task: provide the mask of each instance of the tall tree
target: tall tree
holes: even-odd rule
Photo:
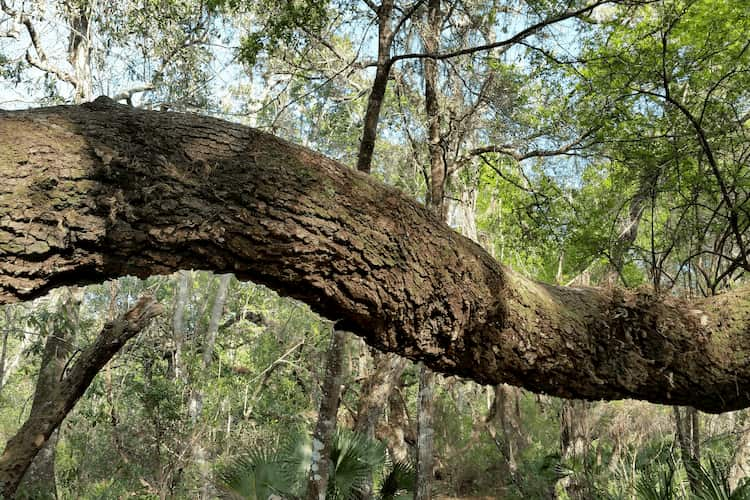
[[[206,376],[210,371],[215,352],[216,340],[223,315],[232,275],[226,274],[218,278],[216,289],[203,341],[201,361],[202,373]],[[197,463],[201,478],[200,499],[207,499],[211,497],[211,483],[210,466],[208,461],[207,452],[204,446],[199,432],[194,430],[192,455]],[[199,387],[192,387],[190,396],[189,409],[192,424],[194,428],[198,428],[198,421],[203,411],[203,394]]]
[[[327,351],[325,375],[323,381],[320,404],[316,426],[313,433],[312,446],[312,459],[308,479],[308,483],[306,496],[308,500],[325,500],[328,489],[328,482],[331,470],[331,449],[337,425],[337,415],[340,402],[341,386],[344,373],[344,365],[343,361],[346,344],[346,332],[334,329],[331,335],[330,346]]]

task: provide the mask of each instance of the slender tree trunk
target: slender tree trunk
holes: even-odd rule
[[[185,310],[189,297],[191,279],[189,271],[182,270],[178,273],[172,319],[172,331],[173,349],[171,357],[171,373],[175,381],[179,381],[183,379],[185,375],[185,369],[184,352],[186,331],[185,330]]]
[[[72,67],[76,82],[74,100],[78,103],[90,101],[93,97],[93,80],[91,70],[91,16],[97,0],[80,0],[68,4],[68,20],[70,31],[68,50],[68,60]]]
[[[390,454],[394,460],[403,462],[408,461],[414,454],[412,449],[416,446],[417,438],[416,426],[409,416],[407,407],[400,388],[396,388],[391,393],[388,403],[388,410],[384,424],[378,431],[378,437],[386,443]]]
[[[3,334],[2,346],[0,354],[0,395],[5,384],[6,376],[6,364],[8,352],[8,342],[11,330],[10,326],[11,326],[13,320],[10,312],[12,308],[5,308],[4,315],[5,313],[5,330]]]
[[[409,360],[393,354],[382,353],[373,349],[374,364],[362,385],[354,431],[366,435],[371,439],[375,438],[377,425],[384,413],[392,392],[397,385]],[[373,490],[372,477],[363,486],[360,497],[364,500],[372,498]]]
[[[562,460],[567,463],[581,461],[589,449],[588,414],[589,405],[586,401],[574,400],[565,400],[562,405],[560,416],[560,443]],[[565,491],[565,496],[559,497],[577,500],[586,500],[586,485],[582,474],[572,474],[561,479],[556,489]]]
[[[39,414],[48,411],[49,402],[54,399],[56,388],[63,377],[66,364],[77,334],[79,306],[81,298],[80,293],[69,289],[62,289],[55,312],[48,324],[48,334],[43,352],[31,410],[31,414]],[[55,429],[39,451],[26,472],[19,487],[21,491],[36,498],[57,498],[57,488],[55,472],[56,447],[60,432]]]
[[[8,341],[11,329],[10,327],[11,321],[10,317],[9,308],[5,308],[5,313],[6,318],[5,325],[5,330],[3,334],[2,346],[0,354],[0,392],[2,389],[4,384],[1,382],[5,379],[6,367],[6,363],[8,347]]]
[[[334,328],[327,356],[327,362],[317,422],[312,441],[312,460],[308,478],[306,498],[310,500],[325,500],[330,473],[330,455],[332,440],[336,429],[343,374],[343,357],[347,334]]]
[[[23,495],[43,499],[57,499],[57,488],[55,471],[56,449],[59,436],[59,431],[55,430],[37,453],[20,483],[19,488]],[[45,385],[44,379],[58,380],[70,349],[63,345],[64,339],[54,340],[57,333],[51,333],[47,340],[42,360],[42,371],[47,372],[44,376],[41,371],[37,381],[34,400],[38,406],[49,400],[50,396],[49,392],[53,389],[54,385]],[[36,411],[32,403],[32,412]],[[36,413],[41,410],[37,406]],[[57,349],[53,347],[57,344]]]
[[[15,373],[20,366],[23,359],[37,332],[26,331],[19,345],[16,349],[16,354],[8,361],[6,363],[3,370],[2,376],[0,376],[0,394],[2,392],[12,374]]]
[[[408,363],[406,359],[393,354],[382,353],[374,351],[374,365],[370,373],[363,383],[354,430],[371,438],[375,436],[376,427],[385,410],[391,393],[397,385],[402,374]]]
[[[731,463],[729,478],[730,487],[733,491],[744,479],[750,478],[750,429],[747,424],[747,419],[746,410],[733,415],[735,422],[734,429],[737,439]]]
[[[415,500],[428,500],[432,498],[432,492],[434,455],[434,430],[433,426],[434,410],[434,395],[435,375],[420,362],[419,367],[419,387],[417,413],[417,463]]]
[[[505,461],[507,465],[507,477],[512,480],[515,476],[517,469],[517,459],[524,447],[518,404],[519,389],[502,384],[498,384],[494,388],[493,411],[490,416],[492,424],[498,423],[502,434],[501,446]],[[496,439],[493,431],[492,438]]]
[[[675,428],[681,453],[682,460],[684,465],[687,470],[691,491],[695,494],[699,493],[699,481],[694,473],[700,466],[700,445],[699,416],[698,412],[695,408],[689,407],[684,408],[684,414],[679,407],[673,406],[673,413],[675,420]]]
[[[211,311],[203,345],[202,359],[203,373],[207,379],[213,358],[213,354],[216,338],[223,314],[232,275],[226,274],[219,277],[218,284]],[[203,440],[198,436],[194,436],[192,454],[199,472],[201,480],[199,498],[203,500],[214,497],[215,493],[212,488],[211,473],[210,465],[208,461],[207,452],[203,445]],[[191,420],[195,434],[203,408],[203,393],[194,386],[191,392],[189,407]]]
[[[425,103],[428,126],[428,145],[430,164],[430,180],[428,204],[444,221],[446,217],[446,205],[444,201],[444,196],[446,184],[446,170],[447,166],[445,161],[441,133],[441,117],[438,96],[437,62],[432,59],[424,59],[423,66],[425,93]],[[440,0],[428,0],[427,25],[422,37],[425,53],[437,53],[439,49],[439,42],[441,23]]]
[[[232,278],[232,274],[225,274],[220,277],[216,296],[213,304],[205,341],[202,358],[204,368],[209,368],[212,362],[216,339],[226,303],[229,287]]]
[[[357,169],[368,174],[371,169],[373,155],[377,134],[377,130],[381,108],[386,92],[391,66],[390,53],[393,37],[391,25],[394,0],[383,0],[377,12],[378,22],[378,51],[376,71],[368,101],[364,120],[363,133],[360,143],[357,164]]]
[[[630,201],[627,217],[623,222],[619,233],[610,250],[610,266],[603,281],[610,286],[615,286],[622,278],[626,255],[637,238],[641,219],[648,201],[658,182],[660,173],[654,166],[639,178],[638,190]]]
[[[446,168],[441,139],[441,120],[438,97],[437,62],[432,59],[424,59],[423,66],[425,89],[425,104],[428,123],[428,143],[430,163],[430,187],[429,206],[439,218],[445,221],[447,214],[444,196],[446,181]],[[434,454],[434,427],[433,429],[435,379],[434,374],[420,362],[419,377],[419,392],[417,412],[418,429],[416,475],[416,489],[415,500],[430,500],[432,496]],[[439,42],[441,22],[440,0],[428,0],[427,24],[423,37],[424,50],[429,53],[437,53],[439,49]]]
[[[161,313],[161,307],[152,297],[142,297],[132,309],[115,321],[107,323],[93,344],[83,350],[76,358],[75,362],[67,370],[64,378],[55,382],[48,399],[32,406],[31,414],[14,436],[9,439],[0,460],[0,494],[8,498],[13,498],[20,482],[34,458],[55,431],[89,386],[94,377],[101,369],[121,348],[130,339],[143,329],[153,317]]]

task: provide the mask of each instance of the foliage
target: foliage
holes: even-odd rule
[[[694,497],[699,500],[745,500],[750,498],[750,478],[746,478],[735,488],[731,489],[729,482],[729,476],[727,467],[719,464],[711,458],[707,466],[702,464],[695,468],[688,468],[688,474],[694,477],[699,487]]]
[[[440,146],[447,161],[451,224],[509,266],[537,279],[579,286],[605,283],[615,266],[621,286],[652,286],[672,295],[709,295],[746,281],[742,247],[750,233],[749,105],[750,101],[750,16],[744,3],[730,0],[666,0],[658,2],[613,2],[580,21],[544,28],[515,46],[439,61]],[[212,464],[227,488],[253,498],[273,494],[300,495],[309,455],[305,439],[281,439],[294,429],[303,434],[311,429],[319,399],[329,322],[262,287],[232,281],[212,350],[206,337],[219,279],[209,273],[190,273],[181,336],[175,332],[170,314],[134,340],[96,380],[63,426],[55,464],[62,498],[142,498],[211,496]],[[353,165],[372,79],[377,16],[366,2],[142,0],[92,3],[91,82],[97,95],[153,87],[133,95],[129,104],[214,114],[260,127]],[[636,402],[592,403],[576,419],[582,429],[579,454],[562,448],[562,401],[519,392],[500,404],[485,388],[453,379],[439,383],[435,426],[438,488],[449,494],[492,495],[503,498],[545,498],[555,491],[570,498],[575,491],[589,498],[677,498],[687,489],[688,473],[675,452],[674,424],[670,410]],[[394,65],[382,108],[373,175],[423,202],[429,181],[422,61],[405,59]],[[387,445],[340,432],[333,454],[335,495],[345,496],[371,477],[382,498],[396,498],[414,487],[412,465],[390,459],[396,447],[411,453],[417,381],[410,366],[387,402],[378,433]],[[71,323],[44,301],[4,308],[1,318],[0,438],[9,438],[27,414],[46,334]],[[580,2],[443,0],[442,49],[449,52],[488,42]],[[71,87],[54,72],[34,69],[25,53],[38,56],[18,15],[1,15],[0,92],[13,106],[70,102]],[[746,498],[749,480],[729,491],[730,458],[743,459],[746,418],[744,412],[730,416],[700,416],[703,466],[692,474],[702,486],[698,498]],[[180,284],[175,276],[142,281],[131,278],[85,290],[74,352],[88,344],[111,312],[123,312],[141,293],[150,292],[175,315]],[[71,2],[7,1],[38,23],[49,64],[70,71]],[[364,346],[349,347],[339,427],[350,427],[372,363]],[[413,13],[395,32],[391,55],[419,52],[425,12],[423,2],[396,1],[396,14]],[[577,143],[562,155],[523,155]],[[484,146],[500,150],[479,155],[472,152]]]
[[[260,52],[273,52],[283,47],[299,50],[310,39],[315,40],[319,33],[327,22],[329,1],[305,0],[294,0],[249,2],[245,0],[208,0],[208,9],[250,10],[254,15],[255,26],[252,31],[244,36],[239,51],[240,59],[251,67],[255,65]]]
[[[274,452],[261,448],[248,451],[245,455],[234,459],[229,465],[217,474],[217,478],[221,485],[229,494],[231,498],[238,498],[250,500],[264,500],[273,495],[282,495],[287,496],[292,494],[296,479],[288,474],[290,462]]]
[[[671,462],[667,462],[666,466],[659,467],[647,466],[643,471],[635,486],[635,490],[641,500],[670,500],[676,497],[675,478],[676,466]]]
[[[253,449],[230,461],[218,474],[219,486],[230,493],[231,497],[252,500],[265,499],[273,494],[287,497],[300,496],[306,480],[311,454],[311,443],[308,437],[293,437],[274,451],[264,448]],[[395,499],[412,490],[414,483],[414,468],[412,464],[396,462],[386,465],[385,445],[364,435],[337,429],[329,456],[332,465],[327,498],[340,499],[358,498],[366,481],[374,476],[380,477],[380,498],[384,500]]]

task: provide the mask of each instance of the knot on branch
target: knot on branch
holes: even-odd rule
[[[148,321],[164,312],[163,306],[151,295],[143,295],[133,307],[126,313],[124,317],[130,329],[141,330]]]

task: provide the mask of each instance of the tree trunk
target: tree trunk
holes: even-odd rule
[[[521,421],[518,397],[519,390],[503,384],[499,384],[494,387],[494,398],[488,418],[488,428],[492,438],[500,446],[505,462],[504,472],[507,479],[514,481],[517,470],[517,458],[523,450],[525,443],[521,428]],[[496,427],[500,428],[502,439],[498,441]]]
[[[95,0],[82,0],[68,5],[69,12],[67,14],[70,31],[68,49],[68,60],[73,69],[73,74],[76,82],[74,100],[78,103],[89,101],[93,98],[93,80],[91,70],[91,17]]]
[[[34,415],[40,415],[47,411],[47,407],[54,398],[58,384],[63,378],[65,368],[78,328],[78,311],[81,297],[74,297],[74,292],[63,289],[57,306],[53,305],[57,310],[48,323],[48,331],[30,413]],[[59,432],[55,430],[36,455],[22,479],[19,489],[34,498],[57,499],[57,487],[55,473],[56,448]]]
[[[447,181],[446,168],[441,133],[441,118],[438,99],[437,61],[425,58],[423,65],[425,88],[425,103],[428,126],[428,146],[430,162],[430,179],[428,205],[441,220],[446,220],[447,213],[444,193]],[[417,409],[417,430],[416,491],[415,500],[430,500],[432,496],[433,470],[434,460],[434,430],[433,426],[434,410],[435,376],[429,369],[420,362],[419,381],[419,393]],[[439,42],[441,23],[440,0],[429,0],[427,10],[427,24],[423,37],[424,50],[428,53],[437,53],[439,49]]]
[[[425,107],[428,125],[428,145],[430,164],[430,180],[428,205],[433,208],[440,218],[446,220],[444,197],[446,182],[446,163],[444,157],[441,132],[441,118],[439,106],[438,95],[437,62],[433,59],[424,59],[423,68],[425,91]],[[427,25],[422,37],[425,53],[437,53],[439,49],[439,40],[441,24],[440,0],[428,0]]]
[[[636,398],[659,403],[691,405],[707,412],[721,412],[750,406],[750,392],[736,390],[750,384],[750,293],[747,287],[690,302],[645,291],[552,286],[524,278],[493,260],[482,248],[456,233],[427,210],[394,189],[313,152],[246,127],[196,115],[136,110],[102,97],[89,104],[0,113],[0,253],[0,303],[30,299],[62,284],[87,284],[128,274],[144,277],[192,268],[234,273],[240,279],[250,279],[306,302],[320,314],[337,321],[337,328],[361,335],[372,345],[423,362],[432,369],[473,379],[482,384],[506,383],[567,398],[602,399]]]
[[[225,274],[218,279],[218,285],[211,311],[203,345],[202,359],[203,373],[207,378],[212,361],[216,338],[223,314],[232,274]],[[216,495],[212,487],[211,472],[206,450],[203,445],[203,440],[196,437],[192,440],[193,444],[192,454],[201,479],[199,498],[204,499],[212,498]],[[203,394],[198,388],[192,387],[189,406],[192,425],[196,428],[203,409]]]
[[[378,439],[386,443],[390,455],[395,461],[404,462],[408,461],[413,454],[411,449],[416,445],[417,439],[416,427],[410,418],[406,403],[398,386],[392,393],[388,401],[388,410],[385,422],[376,430]]]
[[[354,430],[356,432],[364,434],[371,438],[375,437],[375,433],[378,422],[382,416],[387,405],[392,392],[397,385],[409,361],[396,355],[374,352],[374,366],[364,382],[362,387]]]
[[[185,328],[185,308],[189,299],[189,291],[191,284],[191,279],[190,272],[183,270],[178,273],[177,280],[172,318],[172,335],[173,347],[172,354],[170,358],[171,368],[171,374],[176,381],[182,380],[185,376],[186,370],[184,356],[184,346],[186,333]]]
[[[430,177],[428,205],[441,220],[446,221],[447,214],[444,196],[447,179],[441,133],[441,118],[438,99],[437,62],[433,59],[424,59],[423,64],[425,91],[425,105],[428,124],[428,146],[430,162]],[[434,435],[433,429],[435,378],[427,367],[420,363],[419,380],[419,393],[417,409],[417,447],[415,500],[428,500],[432,499]],[[427,8],[427,24],[422,37],[425,53],[438,53],[441,24],[440,0],[429,0]]]
[[[700,447],[699,416],[697,410],[691,407],[685,408],[684,415],[681,411],[679,407],[675,406],[673,412],[675,419],[675,427],[682,458],[683,464],[687,471],[691,492],[698,495],[700,484],[695,472],[701,467],[700,458]]]
[[[10,360],[6,359],[3,364],[3,368],[0,374],[0,395],[7,384],[11,376],[20,368],[22,360],[24,360],[27,353],[27,349],[31,346],[35,338],[37,338],[38,332],[28,329],[24,333],[19,345],[15,349],[16,352]],[[6,319],[6,325],[14,320],[10,313],[11,309],[7,307],[5,311]],[[9,334],[11,329],[6,329],[5,339]],[[5,358],[6,353],[2,356]]]
[[[729,478],[729,484],[732,491],[740,485],[742,481],[750,477],[750,428],[747,427],[747,419],[743,412],[739,412],[732,416],[735,420],[734,432],[737,436],[737,440],[730,465]]]
[[[4,386],[4,381],[6,378],[6,361],[7,357],[8,341],[11,329],[8,327],[11,323],[10,314],[10,308],[5,308],[5,314],[6,318],[5,325],[5,330],[3,336],[2,347],[0,353],[0,393]]]
[[[433,423],[434,409],[434,374],[424,364],[420,363],[418,403],[417,404],[417,456],[415,500],[428,500],[432,498],[434,435]]]
[[[573,463],[586,463],[583,459],[588,451],[590,440],[587,421],[589,404],[585,401],[567,400],[563,402],[560,414],[560,438],[561,458],[566,465]],[[577,500],[586,500],[586,493],[585,474],[574,473],[563,478],[559,481],[558,488],[564,490],[565,494],[562,498]]]
[[[334,329],[330,346],[327,353],[327,361],[317,422],[312,441],[312,460],[309,474],[306,498],[310,500],[325,500],[330,472],[330,453],[337,422],[337,417],[344,369],[343,362],[344,349],[346,342],[347,333]]]
[[[20,481],[34,458],[87,389],[96,374],[120,349],[127,341],[143,329],[153,317],[161,313],[161,307],[152,297],[142,297],[132,309],[115,321],[106,324],[93,344],[82,351],[63,379],[55,381],[54,386],[47,399],[33,406],[30,415],[15,435],[9,439],[0,460],[0,493],[7,498],[13,498]]]
[[[395,0],[383,0],[377,12],[378,22],[378,52],[375,77],[371,89],[365,113],[362,137],[360,141],[357,164],[357,170],[366,173],[370,172],[374,150],[380,113],[387,87],[391,66],[390,53],[393,37],[391,26],[391,18]]]
[[[383,415],[391,394],[398,383],[408,363],[406,359],[393,354],[382,353],[373,349],[374,364],[362,385],[361,393],[358,404],[357,416],[353,431],[366,435],[370,440],[375,438],[377,425]],[[373,492],[373,485],[371,478],[362,485],[360,497],[365,500],[372,498]]]

